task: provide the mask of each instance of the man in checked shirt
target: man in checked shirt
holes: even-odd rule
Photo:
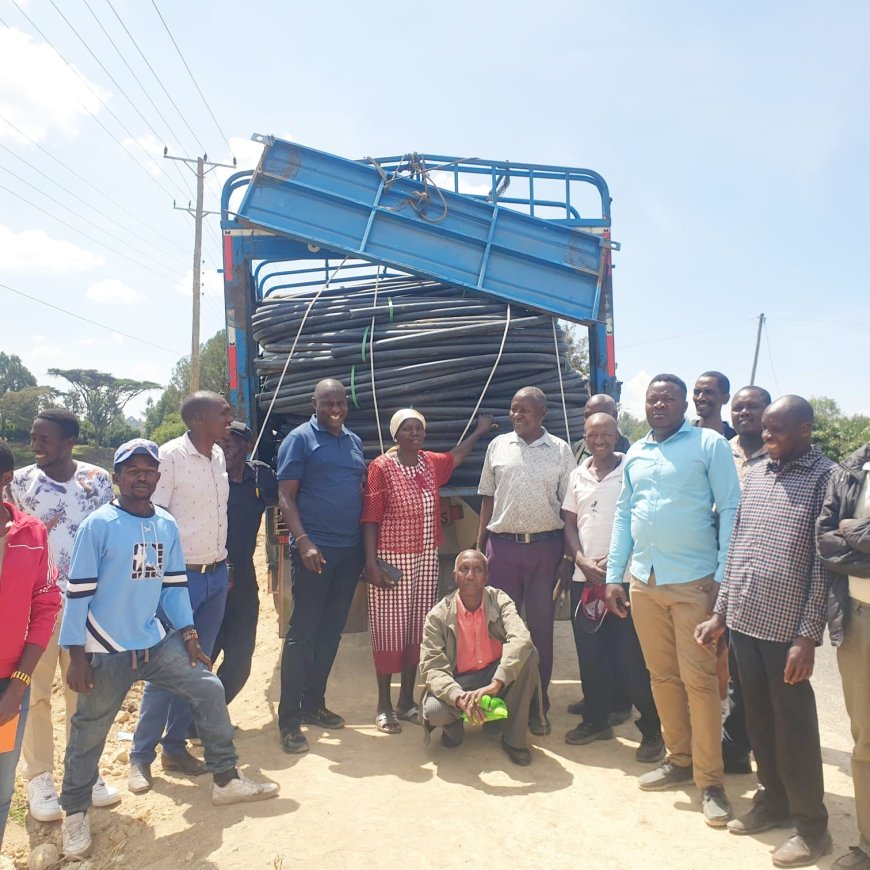
[[[826,620],[830,575],[816,556],[813,530],[834,464],[812,444],[813,412],[808,402],[799,396],[784,396],[763,411],[763,437],[770,458],[748,471],[733,529],[724,577],[712,617],[696,627],[695,638],[702,646],[715,642],[727,626],[731,633],[744,694],[748,732],[762,788],[756,793],[751,811],[727,824],[733,834],[752,834],[793,823],[796,831],[771,855],[775,867],[810,866],[832,849],[826,808],[815,697],[809,681],[813,670],[815,647],[821,643]]]

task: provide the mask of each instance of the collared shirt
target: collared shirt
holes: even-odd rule
[[[16,470],[9,487],[12,500],[18,508],[41,521],[47,529],[52,558],[57,568],[57,581],[62,593],[66,591],[73,546],[78,529],[86,517],[96,509],[111,501],[114,495],[111,477],[105,469],[77,460],[74,475],[68,481],[57,481],[47,475],[35,464]]]
[[[849,596],[865,604],[870,604],[870,578],[853,576],[849,575]],[[859,493],[854,513],[854,518],[863,518],[870,517],[870,485],[868,485],[870,474],[865,474]],[[870,471],[870,462],[862,464],[865,472]]]
[[[229,486],[223,451],[219,446],[213,445],[210,457],[200,454],[187,433],[166,443],[159,448],[161,476],[152,498],[152,503],[162,506],[175,518],[179,531],[186,564],[207,564],[227,559],[227,509]]]
[[[724,577],[714,611],[723,616],[729,628],[762,640],[788,643],[798,636],[807,637],[820,644],[825,626],[830,575],[816,556],[814,541],[815,522],[821,511],[827,486],[834,464],[814,445],[806,454],[782,466],[773,460],[758,465],[748,473],[734,526]]]
[[[599,480],[592,466],[591,458],[582,462],[571,474],[570,485],[562,506],[566,511],[576,514],[578,534],[582,552],[588,559],[598,559],[608,554],[616,506],[622,485],[624,455],[616,452],[617,464],[605,477]],[[585,582],[585,577],[579,568],[575,567],[573,578],[574,582]]]
[[[564,524],[560,516],[561,505],[569,486],[570,474],[576,466],[570,447],[567,442],[544,431],[540,438],[528,445],[515,431],[498,436],[489,443],[478,488],[479,495],[494,496],[493,517],[487,527],[493,533],[539,533],[563,528]]]
[[[361,540],[360,520],[366,469],[361,439],[343,425],[339,435],[335,436],[319,424],[315,414],[311,420],[295,428],[283,439],[278,452],[278,480],[298,480],[299,484],[296,501],[305,531],[316,546],[349,547],[358,545]]]
[[[722,436],[729,441],[735,437],[737,433],[729,423],[723,420],[722,423],[723,429]],[[692,426],[699,428],[703,428],[703,421],[699,418],[692,421]],[[709,431],[717,431],[712,429]]]
[[[654,571],[657,585],[689,582],[713,575],[721,583],[732,527],[740,496],[739,482],[728,443],[713,430],[693,426],[685,420],[680,428],[663,442],[654,441],[651,433],[631,447],[623,464],[623,487],[618,500],[608,560],[607,583],[621,582],[629,561],[632,576],[646,583]],[[716,512],[719,518],[717,534]]]
[[[767,459],[768,453],[766,445],[762,444],[762,446],[747,457],[739,442],[739,436],[735,435],[729,442],[737,471],[741,487],[742,488],[745,482],[746,475],[750,468],[758,464]]]
[[[246,461],[241,482],[229,481],[229,493],[227,511],[228,522],[227,541],[228,561],[235,567],[237,578],[240,571],[250,569],[256,546],[257,537],[265,507],[277,503],[277,480],[274,472],[267,464],[257,461]]]
[[[456,598],[457,640],[456,673],[462,674],[483,669],[502,656],[503,644],[490,637],[483,605],[472,611],[468,611],[457,592]]]
[[[572,453],[578,465],[584,460],[590,458],[592,454],[587,448],[585,435],[572,445]],[[625,454],[630,446],[628,439],[620,432],[618,432],[615,447],[615,452]]]

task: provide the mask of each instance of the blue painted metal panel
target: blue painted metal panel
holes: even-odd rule
[[[285,141],[268,138],[261,161],[236,212],[240,221],[310,244],[499,297],[574,320],[598,320],[603,261],[602,237],[495,205],[483,199],[433,188],[404,175],[385,181],[375,166],[341,158]]]

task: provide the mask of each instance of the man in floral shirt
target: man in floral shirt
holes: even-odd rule
[[[36,416],[31,429],[31,446],[36,462],[16,471],[9,486],[12,501],[20,510],[39,519],[47,528],[52,557],[58,572],[58,584],[65,595],[73,545],[78,528],[87,515],[113,499],[112,479],[106,471],[93,465],[73,459],[72,452],[80,431],[79,422],[75,415],[64,409],[45,409]],[[59,663],[62,672],[66,709],[66,728],[68,737],[71,718],[76,709],[77,697],[65,684],[70,655],[58,647],[58,633],[61,621],[59,617],[54,633],[32,676],[30,707],[22,750],[30,811],[35,820],[46,822],[61,819],[62,815],[53,778],[54,754],[51,697],[54,679]],[[93,789],[94,806],[108,806],[120,801],[120,794],[100,777]]]

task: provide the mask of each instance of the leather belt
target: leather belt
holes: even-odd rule
[[[539,541],[560,538],[564,535],[562,528],[548,531],[533,533],[491,533],[491,537],[510,541],[521,544],[528,544]]]
[[[217,562],[202,564],[186,564],[186,571],[189,572],[203,574],[213,572],[226,563],[226,558]]]

